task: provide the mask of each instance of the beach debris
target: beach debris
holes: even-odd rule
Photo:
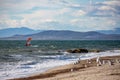
[[[112,60],[108,60],[108,64],[111,65],[112,65],[114,64],[110,61]]]
[[[80,59],[81,61],[80,57],[76,62],[73,63],[74,65],[80,63]]]
[[[102,60],[102,64],[106,64],[113,65],[113,64],[112,60]]]
[[[89,65],[85,64],[84,67],[87,68],[88,66]]]
[[[69,70],[72,72],[75,70],[73,68]]]
[[[77,61],[72,64],[76,65],[74,64],[79,64],[80,62],[80,60]]]
[[[116,59],[116,63],[120,63],[120,60],[118,59]]]
[[[92,59],[87,59],[87,63],[92,63],[91,60]]]
[[[102,60],[102,64],[105,64],[105,60]]]
[[[96,59],[97,66],[101,66],[102,63],[101,63],[99,55]]]
[[[96,63],[98,63],[100,58],[101,57],[97,57],[96,59]]]

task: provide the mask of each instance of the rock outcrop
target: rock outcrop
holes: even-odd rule
[[[70,49],[65,52],[72,53],[85,53],[92,52],[96,53],[101,52],[101,50],[93,49],[89,50],[87,49],[80,48],[76,49]]]
[[[88,53],[88,50],[86,49],[78,49],[70,50],[72,49],[68,50],[67,51],[67,52],[72,53]]]

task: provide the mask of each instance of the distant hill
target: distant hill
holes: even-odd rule
[[[45,31],[34,34],[28,35],[19,35],[15,36],[17,35],[11,37],[5,38],[0,38],[3,40],[24,40],[29,37],[32,37],[34,41],[35,40],[120,40],[120,35],[118,34],[105,34],[93,31],[85,32],[77,32],[73,31],[61,30],[60,31],[54,30],[47,30],[49,31]]]
[[[32,34],[40,32],[39,30],[34,30],[24,27],[20,27],[22,28],[9,28],[0,30],[0,37],[8,37],[16,35],[23,35]]]
[[[96,32],[98,32],[106,34],[120,34],[120,28],[116,28],[113,30],[100,30]]]

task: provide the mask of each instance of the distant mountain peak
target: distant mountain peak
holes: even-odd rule
[[[21,27],[17,28],[9,28],[0,30],[0,35],[1,33],[0,37],[9,37],[13,36],[17,34],[18,35],[23,35],[32,34],[40,32],[40,30],[35,30],[25,27]]]
[[[34,30],[26,27],[25,27],[19,27],[19,29],[25,29]]]

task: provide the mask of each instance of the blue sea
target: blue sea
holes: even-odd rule
[[[0,79],[3,80],[14,78],[25,77],[34,74],[40,73],[57,66],[63,65],[75,62],[76,61],[80,58],[81,59],[87,59],[99,56],[107,56],[120,55],[120,41],[118,40],[100,40],[102,41],[96,40],[35,40],[31,41],[32,46],[25,46],[26,41],[22,40],[16,40],[18,41],[12,40],[0,40]],[[77,48],[84,48],[90,50],[100,50],[102,51],[98,53],[92,52],[86,53],[82,53],[70,54],[66,52],[66,50],[71,49],[75,49]]]

